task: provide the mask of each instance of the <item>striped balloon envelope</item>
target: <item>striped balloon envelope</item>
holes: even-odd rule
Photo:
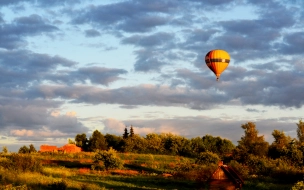
[[[207,66],[213,71],[216,76],[217,80],[218,81],[222,72],[228,67],[230,60],[230,55],[225,51],[220,49],[216,49],[208,52],[205,57],[205,61]]]

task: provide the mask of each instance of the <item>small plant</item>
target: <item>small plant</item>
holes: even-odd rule
[[[102,161],[104,166],[106,170],[116,168],[121,169],[123,165],[123,161],[118,157],[117,156],[116,151],[113,149],[111,148],[107,151],[97,151],[94,157],[94,163],[98,164],[101,160]]]

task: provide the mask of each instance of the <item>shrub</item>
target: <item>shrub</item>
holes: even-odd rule
[[[42,171],[42,165],[40,161],[40,160],[35,159],[30,155],[23,155],[14,153],[7,157],[7,160],[0,162],[0,166],[4,167],[6,169],[14,171],[23,171],[21,172],[27,171],[38,172]]]
[[[61,190],[66,190],[67,188],[67,183],[63,180],[59,181],[58,181],[51,184],[48,186],[52,189]]]
[[[292,186],[291,190],[304,190],[304,182],[303,181],[299,181],[295,184],[293,185],[295,186]]]
[[[248,178],[249,174],[249,170],[248,167],[246,167],[243,165],[234,160],[231,160],[229,164],[229,166],[230,166],[241,175],[242,178],[244,179]]]
[[[113,149],[111,148],[107,151],[97,151],[94,157],[94,163],[100,163],[98,162],[102,161],[106,170],[114,168],[118,168],[118,169],[122,167],[123,165],[123,161],[118,157],[117,156],[116,151]]]
[[[210,152],[206,151],[208,152],[201,152],[197,158],[195,162],[197,164],[207,165],[214,164],[218,164],[218,163],[220,160],[219,156],[217,154]]]

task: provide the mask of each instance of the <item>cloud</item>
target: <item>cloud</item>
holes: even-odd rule
[[[33,14],[29,16],[18,17],[13,20],[12,23],[4,23],[0,29],[0,48],[10,49],[14,49],[27,45],[27,43],[24,37],[40,35],[47,33],[51,33],[55,32],[59,30],[57,27],[47,23],[47,21],[40,16],[36,14]]]
[[[85,32],[85,36],[88,37],[97,37],[101,35],[99,31],[92,29],[87,30]]]

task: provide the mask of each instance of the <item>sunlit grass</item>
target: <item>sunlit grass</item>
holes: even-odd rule
[[[51,176],[56,177],[65,178],[70,177],[76,175],[75,172],[76,171],[71,170],[71,169],[60,166],[61,167],[44,167],[42,173],[47,176]]]

